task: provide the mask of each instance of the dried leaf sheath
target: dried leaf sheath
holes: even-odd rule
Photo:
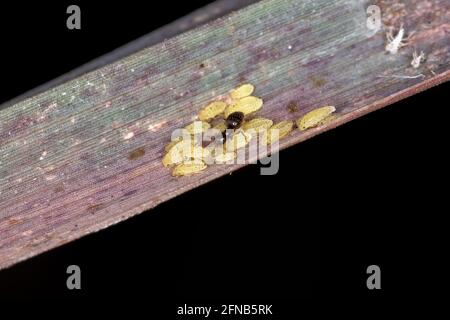
[[[409,46],[402,48],[394,55],[385,53],[386,37],[382,29],[373,36],[366,26],[368,2],[357,0],[265,0],[228,16],[149,48],[0,111],[0,269],[129,217],[239,167],[225,165],[209,167],[200,174],[182,179],[173,176],[160,162],[173,129],[186,127],[205,104],[242,83],[255,84],[255,94],[264,100],[264,107],[256,115],[278,122],[286,120],[294,121],[310,110],[325,105],[336,106],[337,119],[326,127],[313,128],[304,132],[296,131],[280,142],[283,148],[306,139],[316,134],[448,79],[450,55],[450,3],[445,0],[412,0],[402,7],[395,1],[374,1],[380,6],[385,26],[398,26],[403,22],[406,31],[416,31]],[[427,60],[417,70],[410,65],[414,47],[427,53]],[[287,107],[294,103],[296,108]]]

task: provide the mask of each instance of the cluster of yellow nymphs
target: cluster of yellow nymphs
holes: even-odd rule
[[[244,119],[241,126],[232,133],[225,141],[218,139],[227,128],[226,120],[229,115],[239,111],[245,116],[252,114],[261,109],[263,105],[263,99],[252,95],[254,91],[254,86],[250,84],[243,84],[230,92],[227,96],[220,100],[212,101],[200,110],[197,120],[182,129],[183,134],[165,147],[165,154],[162,160],[164,166],[172,168],[172,176],[185,176],[200,172],[207,168],[207,164],[218,163],[233,163],[237,156],[237,150],[246,147],[249,142],[257,136],[261,145],[269,145],[289,135],[294,130],[295,122],[287,120],[274,124],[271,119],[263,118]],[[297,126],[300,130],[304,130],[327,123],[334,118],[331,114],[335,111],[334,107],[328,106],[313,110],[296,121]],[[216,137],[213,143],[203,146],[203,136]]]

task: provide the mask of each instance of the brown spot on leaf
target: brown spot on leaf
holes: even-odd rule
[[[249,82],[248,79],[248,72],[242,71],[244,72],[240,72],[237,76],[237,83],[245,83]]]
[[[100,203],[98,204],[94,204],[87,207],[87,211],[91,214],[94,214],[104,206]]]
[[[293,113],[297,112],[298,110],[298,106],[296,102],[294,101],[290,101],[287,105],[288,112]]]
[[[64,187],[60,185],[60,186],[55,187],[54,190],[55,193],[63,192],[65,191]]]
[[[123,197],[127,197],[132,195],[136,193],[138,191],[136,190],[131,190],[129,191],[125,193],[124,193]]]
[[[144,155],[145,153],[145,151],[144,147],[140,147],[134,150],[129,153],[127,158],[130,160],[134,160],[138,159]]]
[[[322,78],[317,78],[313,76],[311,76],[310,79],[314,87],[319,88],[317,87],[322,87],[326,82],[326,80]]]
[[[19,223],[22,221],[19,219],[12,218],[8,220],[8,224],[10,225],[14,225]]]

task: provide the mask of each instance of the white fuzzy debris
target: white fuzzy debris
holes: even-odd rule
[[[127,132],[123,137],[125,141],[126,140],[130,139],[134,137],[134,133],[130,131],[131,132]]]
[[[414,51],[413,54],[413,58],[411,62],[411,66],[416,69],[420,67],[421,62],[425,60],[425,54],[422,50],[418,55],[416,51]]]
[[[159,122],[153,123],[148,125],[148,131],[155,132],[156,132],[162,128],[167,122],[168,121],[161,121]]]
[[[406,41],[411,37],[413,33],[412,33],[403,41],[404,40],[405,30],[402,25],[397,33],[394,37],[392,28],[390,28],[389,32],[386,33],[386,35],[388,42],[386,45],[385,50],[392,54],[397,54],[398,50],[402,47],[406,46],[407,45],[405,41]]]
[[[40,158],[39,159],[39,160],[43,160],[46,155],[47,155],[47,151],[43,151],[43,152]]]
[[[46,116],[55,109],[56,109],[58,105],[57,102],[54,102],[50,104],[41,112],[39,118],[38,116],[38,120],[42,120],[45,119]]]
[[[402,75],[392,75],[388,76],[380,75],[376,77],[383,78],[392,78],[409,79],[414,79],[422,77],[426,77],[424,76],[426,75],[420,74],[412,76]]]

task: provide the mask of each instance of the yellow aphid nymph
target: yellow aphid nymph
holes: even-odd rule
[[[191,134],[197,134],[202,133],[208,130],[211,126],[208,122],[202,121],[195,121],[184,128]]]
[[[204,159],[208,157],[209,157],[210,153],[209,149],[204,148],[201,146],[195,146],[192,148],[187,148],[183,154],[184,158],[197,159],[203,160]]]
[[[243,124],[242,129],[244,131],[254,137],[258,136],[263,137],[267,136],[267,133],[270,128],[273,124],[273,121],[269,119],[261,118],[255,118]]]
[[[256,118],[246,122],[242,125],[242,129],[245,131],[252,129],[256,131],[261,130],[266,130],[270,128],[273,124],[273,121],[269,119],[263,118]]]
[[[169,166],[177,164],[181,162],[182,162],[183,158],[181,153],[173,151],[172,152],[173,146],[164,156],[162,159],[162,162],[165,167],[169,167]]]
[[[249,96],[253,93],[254,89],[254,86],[250,84],[244,84],[240,86],[231,91],[230,95],[232,99],[240,99]]]
[[[214,118],[219,115],[223,113],[227,105],[225,102],[221,101],[215,101],[210,103],[201,110],[199,114],[199,120],[203,121],[207,121]]]
[[[292,121],[282,121],[272,126],[267,132],[266,139],[266,143],[268,144],[272,144],[272,143],[285,137],[291,132],[292,132],[294,125]]]
[[[171,139],[174,139],[166,145],[165,148],[165,152],[167,152],[180,141],[184,141],[185,143],[188,141],[190,141],[192,146],[197,145],[199,144],[198,139],[199,138],[194,135],[187,134],[187,131],[185,131],[186,134],[182,136],[177,136]]]
[[[263,100],[257,97],[252,96],[248,96],[238,100],[234,103],[228,106],[225,110],[224,118],[225,117],[226,118],[232,113],[237,112],[241,112],[245,115],[255,112],[261,108],[263,104]]]
[[[174,140],[176,141],[171,141],[170,143],[165,146],[165,152],[168,152],[173,146],[179,142],[181,141],[179,140]]]
[[[334,106],[326,106],[312,110],[299,119],[297,121],[297,125],[300,130],[304,130],[318,126],[324,123],[327,118],[333,113],[337,110]]]
[[[194,139],[186,139],[174,143],[170,143],[171,147],[167,151],[162,160],[163,165],[167,167],[181,162],[185,159],[191,157],[191,154],[195,154],[199,153],[197,148],[196,151],[192,151],[198,146],[195,146],[196,143]]]
[[[190,161],[186,161],[180,164],[179,164],[173,169],[172,174],[174,176],[186,176],[198,173],[204,170],[207,166],[203,161],[199,160],[192,160]]]

